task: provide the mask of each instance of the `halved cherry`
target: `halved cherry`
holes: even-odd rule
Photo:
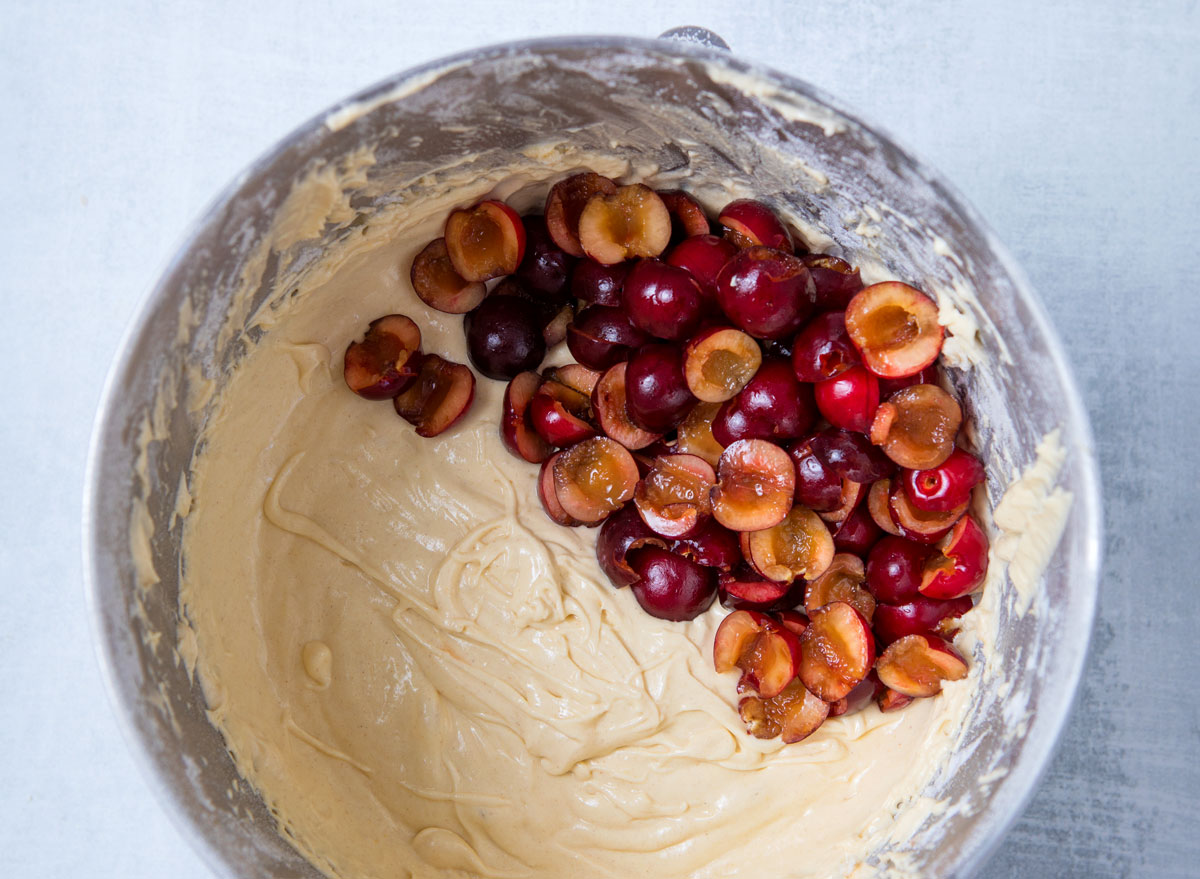
[[[767,628],[773,625],[773,621],[764,614],[753,611],[734,611],[723,619],[714,636],[713,656],[715,670],[719,673],[725,673],[735,669],[755,638]]]
[[[698,325],[705,308],[705,300],[699,284],[688,271],[668,264],[657,259],[642,259],[637,262],[626,279],[623,288],[623,302],[631,323],[652,336],[671,341],[682,341],[691,335]]]
[[[579,363],[591,369],[602,371],[619,362],[627,360],[635,350],[650,341],[650,336],[632,325],[623,309],[609,306],[593,305],[581,310],[567,330],[566,340],[569,351]]]
[[[872,626],[879,641],[885,646],[908,635],[932,633],[941,635],[948,633],[952,620],[956,620],[972,609],[973,605],[972,599],[968,596],[947,600],[941,600],[919,596],[908,602],[897,605],[878,603],[872,622]]]
[[[703,208],[695,198],[681,190],[659,190],[658,193],[672,218],[673,240],[684,240],[694,236],[707,235],[710,231],[709,220]]]
[[[582,524],[567,514],[558,500],[554,484],[553,469],[555,461],[562,452],[556,452],[543,461],[540,467],[537,488],[538,497],[546,514],[552,521],[561,526],[571,527]]]
[[[718,483],[712,492],[713,514],[719,523],[735,531],[756,531],[771,528],[784,520],[793,503],[795,480],[795,468],[786,452],[778,446],[765,440],[740,440],[724,450],[718,463]]]
[[[871,428],[880,404],[879,385],[877,378],[861,366],[853,366],[835,377],[818,382],[814,386],[815,403],[822,414],[833,426],[847,430],[865,433]]]
[[[871,483],[891,475],[896,469],[896,465],[882,450],[875,446],[862,434],[850,431],[831,428],[817,434],[811,441],[811,447],[825,465],[842,477],[861,483]]]
[[[797,335],[792,345],[792,363],[795,374],[799,380],[814,383],[835,377],[861,362],[859,353],[846,330],[843,312],[824,312],[815,316]]]
[[[422,355],[415,382],[393,400],[396,413],[416,427],[417,434],[423,437],[436,436],[449,428],[467,412],[474,398],[475,378],[471,370],[464,365],[445,360],[437,355]]]
[[[889,281],[871,285],[858,293],[848,305],[845,314],[845,326],[852,340],[859,349],[866,367],[876,375],[887,378],[898,378],[915,374],[935,362],[942,348],[944,331],[938,322],[938,309],[936,303],[924,293],[904,283]]]
[[[682,453],[697,455],[715,467],[718,463],[725,448],[714,439],[712,432],[712,421],[720,407],[718,403],[702,403],[697,404],[678,426],[677,431],[676,449]]]
[[[884,686],[881,691],[875,697],[880,712],[885,713],[890,713],[903,709],[913,702],[913,698]]]
[[[681,537],[695,530],[702,518],[711,514],[710,493],[716,481],[716,476],[712,466],[697,456],[685,454],[673,454],[656,457],[651,470],[639,483],[634,495],[634,504],[648,526],[657,533],[666,537]]]
[[[439,311],[456,314],[469,312],[482,302],[488,291],[483,281],[467,281],[455,269],[450,260],[445,238],[438,238],[431,242],[416,255],[410,270],[410,280],[417,295],[424,303]]]
[[[626,403],[626,384],[627,364],[622,362],[610,367],[602,376],[594,388],[591,399],[593,412],[596,422],[603,432],[629,449],[634,450],[646,447],[658,440],[660,435],[644,430],[633,423],[628,414]]]
[[[878,527],[889,535],[898,536],[905,536],[904,530],[896,523],[891,511],[890,502],[891,480],[886,478],[878,480],[872,484],[868,494],[867,506],[873,520]]]
[[[775,357],[765,360],[749,383],[732,399],[723,404],[713,422],[713,435],[716,440],[725,446],[742,439],[756,439],[787,440],[799,438],[809,431],[817,417],[811,386],[799,383],[786,359]]]
[[[752,199],[738,199],[726,205],[722,210],[718,218],[719,223],[734,233],[733,239],[741,248],[760,245],[790,254],[794,253],[794,246],[790,235],[782,222],[772,209],[763,203]]]
[[[807,690],[799,680],[793,680],[775,697],[767,699],[752,695],[745,696],[739,702],[739,713],[750,735],[762,739],[780,737],[786,745],[802,741],[818,729],[831,713],[830,705]]]
[[[684,358],[684,374],[690,390],[701,401],[713,403],[723,402],[732,398],[747,385],[758,371],[763,359],[761,348],[753,337],[737,329],[717,326],[703,330],[686,344]]]
[[[827,254],[811,253],[800,257],[812,275],[816,290],[816,301],[818,309],[844,311],[853,298],[863,287],[859,271],[841,258]]]
[[[526,234],[520,217],[512,208],[500,201],[487,200],[467,209],[454,210],[447,219],[444,236],[448,257],[455,271],[468,282],[480,282],[512,273],[518,268],[524,255]]]
[[[666,254],[665,260],[668,264],[685,269],[693,275],[700,285],[708,303],[715,305],[717,278],[721,270],[738,250],[737,246],[727,240],[711,234],[701,234],[682,241]]]
[[[655,618],[671,621],[686,621],[694,619],[711,606],[716,594],[716,574],[713,569],[702,566],[668,550],[653,546],[646,546],[628,551],[628,563],[639,577],[631,586],[633,594],[643,610]]]
[[[793,506],[778,525],[761,530],[755,530],[746,535],[743,548],[748,562],[765,577],[786,583],[799,579],[811,579],[821,576],[829,567],[835,554],[833,539],[826,525],[817,514],[802,506]]]
[[[864,558],[870,550],[883,535],[882,530],[875,524],[865,503],[861,503],[833,530],[833,539],[836,550],[840,553],[850,553]]]
[[[893,519],[906,537],[924,543],[933,543],[941,539],[966,512],[967,504],[965,503],[950,511],[937,513],[918,510],[911,505],[907,496],[899,484],[894,484],[889,494],[889,510]]]
[[[588,202],[596,195],[609,195],[616,191],[618,185],[610,179],[591,172],[582,172],[560,181],[551,188],[545,206],[545,218],[548,230],[555,243],[564,251],[574,257],[583,257],[585,253],[579,239],[579,224],[581,214]]]
[[[886,454],[901,467],[918,470],[935,468],[947,460],[955,447],[955,439],[962,422],[962,411],[957,401],[940,387],[933,385],[916,385],[896,392],[878,407],[870,424],[870,437],[873,443],[882,447]]]
[[[530,371],[519,374],[510,381],[506,388],[503,399],[499,429],[503,443],[512,454],[529,462],[536,463],[546,460],[553,453],[553,446],[540,436],[534,429],[530,419],[529,406],[534,395],[543,383],[543,378],[535,372]]]
[[[843,478],[841,482],[840,504],[831,510],[819,512],[820,517],[825,521],[836,526],[840,526],[860,506],[867,496],[868,490],[867,485]]]
[[[350,344],[344,355],[344,378],[348,387],[361,397],[371,400],[380,400],[393,398],[412,384],[417,377],[421,332],[416,323],[405,315],[393,314],[376,319],[370,323],[363,339]]]
[[[901,481],[906,494],[913,507],[929,512],[945,512],[959,506],[970,499],[972,489],[986,478],[985,470],[980,460],[957,446],[942,464],[934,468],[923,470],[907,470],[903,472]]]
[[[759,339],[784,339],[796,333],[813,310],[815,294],[813,284],[807,268],[793,255],[766,247],[754,246],[738,251],[719,273],[717,284],[717,300],[722,310],[733,324]]]
[[[805,609],[810,614],[835,601],[843,601],[855,608],[867,621],[871,622],[876,606],[875,598],[863,587],[865,580],[864,566],[861,558],[847,553],[837,553],[823,574],[808,583],[805,592]]]
[[[943,682],[961,680],[968,675],[968,667],[964,659],[940,637],[930,634],[912,634],[904,637],[890,644],[879,658],[876,670],[880,680],[886,687],[913,698],[929,697],[941,692]]]
[[[743,560],[737,536],[710,518],[700,523],[692,532],[676,541],[672,546],[673,551],[702,565],[715,568],[721,571],[730,571]]]
[[[796,469],[795,502],[820,512],[836,509],[843,503],[842,490],[843,480],[816,455],[812,448],[812,436],[790,444],[787,449]]]
[[[551,445],[559,447],[569,446],[595,435],[597,431],[588,421],[591,411],[589,398],[567,385],[547,378],[534,393],[529,405],[529,420],[537,434]]]
[[[791,631],[768,618],[760,631],[750,642],[736,664],[743,671],[741,686],[754,689],[762,698],[771,698],[781,692],[797,675],[801,658],[800,639]]]
[[[604,520],[597,537],[596,555],[601,568],[615,587],[632,586],[640,577],[629,564],[628,555],[630,551],[646,546],[667,547],[667,543],[647,527],[635,508],[628,504]]]
[[[875,659],[874,640],[867,622],[855,608],[846,602],[835,601],[810,614],[810,624],[800,637],[801,648],[800,679],[809,690],[825,701],[834,702],[847,696],[869,674]]]
[[[697,400],[688,387],[684,372],[684,356],[681,347],[664,343],[653,343],[638,349],[629,359],[626,374],[626,405],[630,418],[637,426],[650,431],[660,433],[674,429],[693,408]]]
[[[968,595],[981,587],[985,581],[988,567],[988,539],[978,523],[971,515],[963,515],[939,545],[939,550],[926,561],[920,585],[920,592],[927,597],[942,599],[951,599]]]
[[[553,468],[555,489],[558,500],[566,514],[585,524],[597,524],[632,498],[638,481],[638,471],[636,463],[628,450],[615,441],[606,437],[593,437],[567,449],[557,459]]]
[[[584,397],[589,399],[603,372],[590,369],[578,363],[569,363],[561,366],[550,367],[543,372],[546,379],[555,381],[568,387]]]
[[[590,199],[579,216],[579,242],[585,253],[602,264],[614,264],[630,258],[659,256],[666,248],[671,237],[671,217],[663,201],[653,190],[643,184],[632,184],[618,187],[612,194],[597,194]]]
[[[731,570],[720,574],[718,580],[719,594],[723,605],[735,609],[746,609],[767,612],[774,610],[787,602],[793,591],[792,585],[771,580],[763,577],[747,565],[743,564]]]
[[[904,604],[919,597],[919,588],[930,548],[902,537],[888,536],[879,541],[870,551],[865,570],[867,587],[878,601],[890,604]]]

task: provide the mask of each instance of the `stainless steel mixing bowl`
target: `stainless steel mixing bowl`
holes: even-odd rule
[[[1066,721],[1085,657],[1093,616],[1100,558],[1100,495],[1087,418],[1058,341],[1035,294],[980,219],[939,176],[811,86],[702,45],[649,40],[588,38],[518,43],[489,48],[409,71],[366,91],[299,129],[237,179],[200,220],[135,319],[109,377],[91,449],[85,513],[86,571],[99,648],[118,716],[153,786],[181,829],[219,875],[312,877],[318,874],[280,837],[259,796],[238,778],[218,732],[206,720],[203,695],[175,650],[180,540],[175,491],[189,464],[206,410],[188,407],[196,367],[219,385],[243,349],[238,334],[221,334],[249,257],[297,179],[319,162],[331,163],[368,144],[378,160],[369,175],[385,195],[356,196],[351,203],[362,216],[457,159],[461,168],[487,170],[538,144],[563,140],[587,149],[622,153],[709,179],[745,185],[821,227],[851,259],[879,259],[900,277],[949,289],[959,282],[981,292],[976,311],[990,365],[953,376],[978,411],[978,442],[993,461],[1026,465],[1044,433],[1060,426],[1068,457],[1059,482],[1075,497],[1036,615],[1005,610],[997,642],[1013,684],[1009,693],[980,692],[965,722],[970,743],[956,769],[936,777],[926,792],[966,807],[916,831],[909,843],[923,876],[966,876],[985,861],[1032,793]],[[278,264],[270,260],[252,269],[261,274],[256,303],[271,295]],[[345,224],[327,226],[322,240],[306,244],[299,257],[349,231]],[[131,546],[151,556],[155,573],[134,566]],[[1024,735],[1005,735],[1024,721]]]

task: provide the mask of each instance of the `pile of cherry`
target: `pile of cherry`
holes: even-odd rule
[[[752,735],[795,743],[826,720],[875,700],[885,712],[940,692],[943,681],[965,678],[967,664],[947,641],[985,579],[989,542],[967,506],[985,475],[981,462],[956,445],[962,421],[961,405],[937,381],[943,334],[934,300],[900,281],[863,286],[858,271],[837,256],[808,253],[770,208],[754,200],[735,200],[721,211],[715,231],[701,206],[686,193],[623,185],[591,172],[560,180],[549,193],[543,215],[521,216],[500,201],[486,201],[450,214],[443,235],[417,254],[410,275],[422,301],[443,312],[462,313],[471,361],[479,373],[508,382],[500,430],[510,452],[541,467],[537,491],[548,517],[562,526],[600,526],[596,549],[601,567],[616,587],[629,587],[647,613],[666,620],[692,620],[719,598],[731,610],[716,632],[713,657],[718,671],[741,671],[739,712]],[[459,419],[474,399],[472,370],[420,350],[420,329],[402,314],[377,319],[345,355],[345,378],[351,389],[369,399],[393,399],[396,410],[424,436],[437,435]],[[548,348],[564,340],[577,363],[537,372]]]

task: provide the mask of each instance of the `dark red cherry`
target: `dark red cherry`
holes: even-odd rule
[[[880,403],[879,380],[860,365],[852,367],[836,377],[819,382],[814,387],[816,404],[822,415],[835,427],[865,433],[869,430]]]
[[[764,339],[783,339],[795,333],[814,309],[814,287],[807,269],[797,257],[767,247],[755,246],[741,250],[727,263],[718,276],[717,295],[719,306],[734,324],[753,336]]]
[[[867,587],[879,602],[890,604],[904,604],[920,597],[919,589],[924,573],[925,564],[931,553],[930,548],[901,537],[885,536],[874,545],[870,552],[866,567]]]
[[[834,544],[837,552],[848,552],[865,558],[873,547],[884,534],[881,528],[875,523],[865,502],[860,502],[858,506],[846,517],[833,533]]]
[[[816,409],[810,385],[799,383],[786,359],[766,359],[753,378],[734,398],[723,403],[712,424],[714,438],[726,447],[741,439],[759,439],[786,440],[798,438],[807,433],[816,419]]]
[[[582,310],[568,329],[566,339],[569,350],[578,362],[593,370],[603,371],[619,362],[627,360],[635,350],[650,341],[650,336],[632,325],[623,309],[599,305],[593,305]]]
[[[798,379],[807,382],[817,382],[837,376],[862,361],[846,330],[843,312],[824,312],[814,317],[796,336],[792,345],[792,364]]]
[[[623,306],[622,289],[632,264],[628,262],[622,262],[611,265],[604,265],[586,257],[577,262],[573,269],[571,279],[571,291],[574,296],[591,304],[615,307]]]
[[[863,287],[859,271],[844,260],[835,256],[824,254],[812,253],[803,255],[801,259],[811,273],[814,283],[817,308],[824,310],[844,311],[850,301]]]
[[[722,526],[710,517],[706,519],[689,535],[676,541],[671,550],[704,566],[716,568],[721,571],[729,571],[742,562],[742,553],[737,535]]]
[[[626,375],[626,406],[629,417],[637,426],[655,433],[664,433],[675,428],[696,404],[697,400],[688,387],[683,368],[684,360],[683,349],[667,343],[653,343],[639,348],[629,359]]]
[[[716,571],[667,550],[648,546],[628,552],[629,563],[640,579],[631,586],[635,597],[644,610],[652,616],[669,621],[685,621],[693,619],[709,608],[716,595]]]
[[[546,348],[539,314],[531,303],[516,296],[494,295],[484,300],[478,307],[466,315],[464,323],[471,362],[480,373],[492,379],[509,379],[526,370],[536,370],[545,354]]]
[[[688,270],[697,281],[709,302],[716,304],[717,276],[728,261],[738,252],[738,248],[732,242],[711,234],[703,234],[683,240],[666,255],[666,263]]]
[[[794,463],[796,471],[795,502],[818,512],[834,510],[842,504],[842,478],[819,458],[811,447],[812,439],[808,438],[788,445],[788,453]]]
[[[896,469],[895,463],[878,447],[872,444],[864,434],[831,428],[816,435],[811,442],[813,450],[827,466],[839,475],[857,483],[871,483],[890,476]]]
[[[532,293],[556,298],[566,290],[575,259],[557,246],[548,232],[545,219],[542,215],[531,215],[521,218],[526,232],[526,244],[524,256],[514,276]]]
[[[623,300],[631,323],[652,336],[672,341],[680,341],[689,337],[698,326],[704,307],[704,300],[699,284],[687,270],[672,266],[657,259],[642,259],[636,263],[625,280],[623,291]]]
[[[650,545],[665,548],[666,541],[654,533],[645,523],[633,504],[629,503],[605,519],[597,537],[596,554],[601,568],[615,587],[631,586],[640,577],[629,564],[628,555],[631,550]]]
[[[946,601],[919,596],[910,602],[898,605],[877,604],[872,624],[875,634],[884,646],[909,635],[935,632],[945,620],[961,617],[972,609],[973,603],[970,595]]]

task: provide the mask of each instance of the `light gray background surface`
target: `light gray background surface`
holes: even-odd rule
[[[755,2],[648,0],[392,3],[353,0],[53,3],[9,1],[0,16],[0,323],[6,350],[0,403],[0,874],[15,877],[206,877],[208,872],[159,810],[119,737],[96,666],[81,585],[79,531],[84,454],[101,382],[127,321],[193,219],[237,172],[292,128],[343,96],[405,67],[477,45],[537,35],[622,32],[649,37],[675,25],[702,24],[722,33],[736,52],[806,79],[843,99],[945,173],[983,213],[1025,266],[1065,339],[1095,424],[1107,500],[1107,564],[1088,675],[1061,750],[1029,808],[983,875],[1000,877],[1200,876],[1200,706],[1195,655],[1200,607],[1199,455],[1200,355],[1200,11],[1195,0],[1102,2]]]

